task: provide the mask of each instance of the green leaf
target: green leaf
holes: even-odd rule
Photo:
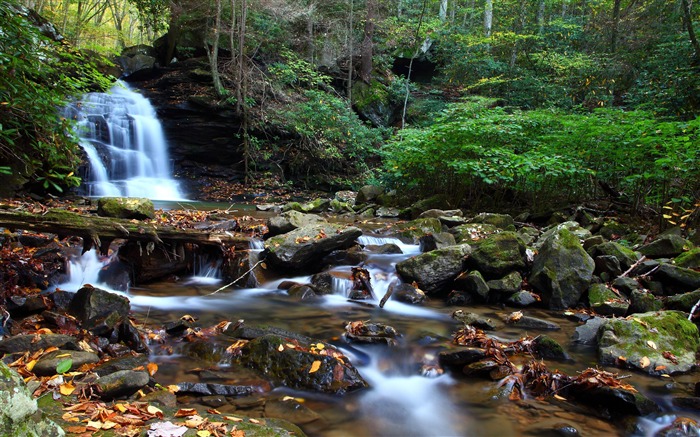
[[[71,368],[73,364],[73,363],[72,359],[68,358],[70,359],[63,360],[58,363],[56,367],[56,371],[58,374],[62,374],[68,372]]]

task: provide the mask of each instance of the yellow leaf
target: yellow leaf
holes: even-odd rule
[[[321,365],[321,361],[317,360],[313,362],[310,371],[309,369],[309,373],[313,373],[319,370]]]
[[[66,384],[62,384],[59,388],[60,393],[65,396],[69,396],[75,391],[76,387],[71,383],[64,383]]]
[[[260,424],[263,423],[259,420],[253,418],[249,418],[249,422],[252,423],[256,424]]]
[[[32,371],[34,366],[36,365],[37,361],[38,360],[32,360],[26,365],[26,369],[31,372]]]
[[[325,348],[324,344],[320,343],[318,343],[317,342],[316,347],[319,350],[323,350]]]
[[[97,421],[88,421],[86,425],[89,428],[93,428],[96,430],[100,430],[102,427],[102,423]]]
[[[104,430],[108,430],[116,427],[118,424],[114,422],[108,421],[107,421],[102,424],[102,429]]]
[[[197,432],[197,436],[200,437],[207,437],[211,436],[211,432],[207,430],[201,430]]]
[[[149,405],[147,408],[147,412],[150,414],[154,415],[158,415],[158,413],[162,413],[162,410],[152,405]]]
[[[168,385],[167,388],[169,392],[173,393],[177,393],[180,389],[178,385]]]
[[[127,411],[127,408],[122,404],[118,404],[114,405],[114,408],[120,412],[123,413]]]
[[[279,345],[278,349],[276,349],[280,352],[284,351],[284,347],[283,345]]]
[[[70,357],[71,355],[70,353],[66,353],[64,354],[60,354],[55,356],[54,358],[61,358]]]
[[[563,397],[559,395],[555,394],[554,397],[556,399],[562,401],[566,401],[566,398]]]
[[[242,422],[243,420],[244,419],[233,416],[224,416],[224,419],[229,420],[235,422]]]
[[[640,359],[640,366],[641,368],[645,368],[649,366],[651,363],[649,358],[645,356]]]

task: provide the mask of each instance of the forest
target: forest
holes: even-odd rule
[[[444,192],[456,206],[547,206],[607,196],[623,200],[637,212],[672,212],[676,221],[694,210],[700,196],[700,46],[695,31],[700,13],[690,0],[499,0],[334,0],[326,1],[248,0],[214,1],[166,0],[48,1],[1,2],[2,30],[0,49],[3,83],[0,92],[0,173],[13,189],[63,192],[79,185],[80,151],[71,135],[70,120],[62,119],[58,108],[85,91],[109,87],[109,65],[125,48],[142,44],[155,47],[161,69],[196,58],[210,77],[205,96],[212,105],[230,108],[240,128],[228,135],[235,137],[240,159],[236,166],[247,182],[273,173],[290,185],[343,190],[374,182],[397,190],[408,200]],[[25,23],[52,23],[56,37],[47,37],[46,26]],[[35,10],[36,16],[17,12],[24,6]]]

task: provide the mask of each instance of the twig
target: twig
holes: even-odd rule
[[[689,321],[692,321],[692,318],[695,312],[700,305],[700,298],[691,309],[688,318]]]
[[[247,271],[243,273],[243,274],[233,281],[226,285],[221,287],[208,295],[213,295],[233,285],[255,269],[255,268],[261,264],[265,261],[265,259],[261,259],[255,264]]]
[[[646,260],[646,256],[642,256],[639,260],[634,263],[630,268],[620,275],[620,277],[625,277],[634,269],[640,264]]]
[[[383,308],[385,304],[393,294],[394,292],[395,287],[393,282],[388,288],[387,291],[381,300],[379,304],[379,308]]]

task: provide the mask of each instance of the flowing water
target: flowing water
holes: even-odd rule
[[[119,82],[107,93],[89,93],[78,103],[67,108],[67,116],[77,120],[77,131],[81,145],[90,163],[84,190],[91,196],[120,196],[143,197],[154,199],[171,200],[184,199],[177,184],[172,177],[172,165],[168,157],[168,147],[162,127],[150,102],[140,94],[129,89],[125,83]]]
[[[176,282],[160,282],[141,287],[132,287],[125,293],[139,322],[157,326],[189,314],[198,318],[201,327],[212,326],[222,321],[244,320],[250,326],[274,326],[332,343],[343,350],[371,386],[367,389],[341,396],[333,396],[278,388],[261,396],[273,398],[289,395],[305,399],[304,404],[321,415],[322,419],[303,425],[302,429],[312,436],[504,436],[538,435],[563,424],[576,427],[581,435],[625,435],[615,420],[601,420],[584,407],[566,402],[554,403],[528,399],[514,403],[501,394],[496,382],[420,370],[436,363],[437,351],[449,345],[451,334],[460,326],[448,316],[456,307],[447,307],[439,300],[429,300],[425,305],[415,306],[389,300],[383,309],[377,305],[390,283],[397,279],[394,267],[398,261],[418,252],[418,247],[391,240],[361,237],[363,244],[399,243],[406,253],[395,255],[370,254],[364,266],[370,271],[375,294],[366,304],[347,300],[351,266],[333,267],[335,294],[299,302],[277,287],[284,280],[309,283],[309,276],[274,279],[255,289],[226,289],[212,294],[221,284],[211,279],[218,277],[213,260],[203,260],[191,278]],[[151,360],[159,364],[158,381],[162,384],[201,381],[235,384],[257,381],[248,370],[240,369],[218,354],[229,344],[216,342],[203,351],[189,344],[152,345]],[[548,334],[567,347],[573,358],[571,362],[548,362],[550,366],[571,374],[596,364],[594,350],[571,346],[569,339],[576,323],[544,310],[528,309],[527,314],[556,321],[563,329]],[[402,334],[398,347],[350,344],[341,338],[346,322],[359,320],[388,324]],[[91,251],[71,263],[71,278],[59,287],[71,291],[88,282],[102,287],[100,273],[111,260]],[[661,380],[636,374],[628,382],[667,407],[670,394],[692,390],[693,376]],[[674,417],[661,416],[640,420],[641,435],[651,435]],[[496,320],[514,309],[492,306],[480,306],[468,309]],[[507,327],[495,333],[501,339],[514,341],[527,333]],[[211,370],[207,377],[190,372],[197,367]],[[260,415],[256,410],[238,410],[243,414]],[[230,405],[217,408],[224,413]]]

